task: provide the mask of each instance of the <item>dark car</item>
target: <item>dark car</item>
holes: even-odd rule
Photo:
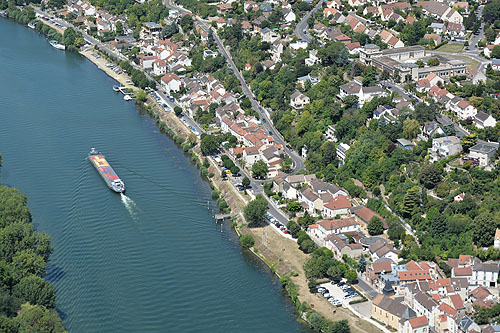
[[[271,131],[267,132],[270,133],[268,134],[272,136],[273,134]]]

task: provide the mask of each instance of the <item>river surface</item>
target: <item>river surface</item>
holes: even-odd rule
[[[0,176],[0,182],[18,188],[27,195],[36,227],[50,235],[55,249],[49,263],[47,277],[56,287],[57,307],[69,332],[285,332],[308,331],[296,319],[293,306],[283,292],[278,279],[252,255],[242,251],[235,234],[228,225],[216,226],[207,209],[208,205],[214,206],[208,184],[201,179],[198,171],[172,141],[158,131],[153,121],[147,116],[139,114],[133,103],[124,101],[122,96],[112,91],[113,81],[82,56],[61,51],[51,47],[43,36],[17,23],[0,18],[0,148],[4,161]],[[123,197],[110,191],[86,158],[91,147],[96,147],[103,153],[127,186],[127,194]]]

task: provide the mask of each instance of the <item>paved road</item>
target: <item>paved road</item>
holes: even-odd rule
[[[476,50],[477,48],[477,43],[483,38],[484,34],[484,20],[482,20],[482,14],[484,6],[485,5],[480,5],[479,8],[477,16],[478,19],[481,20],[481,26],[478,35],[472,35],[475,37],[469,41],[469,48],[472,50]]]
[[[296,26],[294,31],[294,35],[296,35],[301,39],[309,42],[313,39],[307,30],[308,28],[308,24],[307,22],[309,18],[313,14],[320,8],[322,7],[322,3],[326,0],[319,0],[315,7],[303,17]]]
[[[373,298],[375,298],[378,294],[378,292],[374,290],[372,286],[371,286],[366,282],[362,279],[358,277],[358,281],[357,286],[359,286],[364,292],[366,294]]]

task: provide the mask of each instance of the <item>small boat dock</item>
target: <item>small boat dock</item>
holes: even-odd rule
[[[126,100],[130,100],[135,99],[136,95],[127,88],[123,86],[118,85],[114,85],[113,88],[114,91],[122,93],[124,95],[124,99]]]

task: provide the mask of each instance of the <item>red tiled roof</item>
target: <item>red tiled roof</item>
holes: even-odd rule
[[[398,272],[399,280],[402,281],[427,280],[426,280],[431,279],[429,271],[417,270],[415,271],[402,271]]]
[[[408,320],[410,324],[410,326],[414,329],[420,327],[429,325],[428,324],[428,320],[426,316],[419,316],[421,317],[416,317]]]
[[[333,198],[334,199],[330,201],[323,207],[325,207],[332,210],[343,209],[348,208],[353,206],[346,196],[342,195],[338,195],[337,197]]]
[[[321,220],[316,223],[320,225],[325,229],[328,230],[338,229],[344,227],[355,225],[359,225],[358,224],[354,219],[350,218],[343,218],[345,219],[329,220]]]
[[[374,273],[378,273],[385,272],[387,273],[392,271],[391,261],[381,261],[379,262],[373,262],[371,266]]]
[[[458,294],[453,294],[455,295],[450,295],[449,297],[452,303],[454,308],[457,310],[465,309],[464,308],[464,304],[462,299],[460,295]]]
[[[439,310],[444,312],[448,315],[452,317],[454,317],[457,313],[457,311],[449,305],[445,303],[441,303],[438,308]]]
[[[457,276],[471,276],[472,274],[472,270],[470,266],[465,266],[467,267],[459,267],[453,268],[454,275]]]

